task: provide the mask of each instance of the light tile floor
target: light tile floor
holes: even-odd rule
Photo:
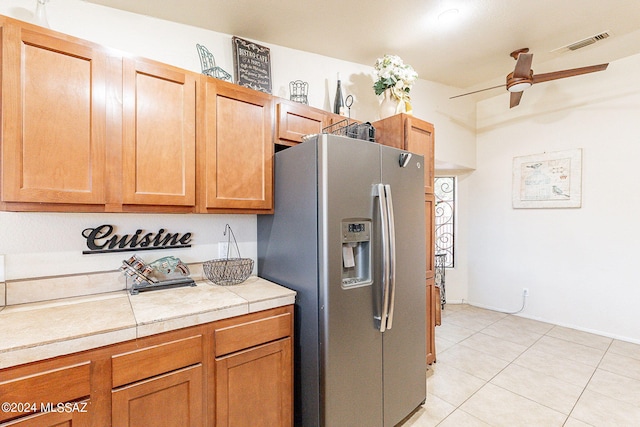
[[[427,402],[402,427],[529,426],[533,427],[640,426],[640,345],[471,306],[447,304],[443,310],[442,325],[436,328],[436,346],[437,362],[430,367],[427,376]]]

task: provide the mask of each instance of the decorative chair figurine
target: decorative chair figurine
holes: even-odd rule
[[[308,91],[308,83],[299,80],[289,82],[290,90],[290,100],[308,105],[308,97],[307,99]]]
[[[200,59],[203,74],[219,79],[227,81],[231,81],[231,74],[230,74],[221,68],[216,65],[215,59],[213,55],[209,52],[207,48],[199,44],[196,44]]]

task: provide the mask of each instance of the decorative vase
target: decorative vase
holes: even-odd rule
[[[383,119],[399,113],[404,112],[405,108],[405,102],[400,100],[393,96],[391,89],[385,89],[383,93],[384,97],[380,105],[380,118]]]
[[[34,12],[35,23],[40,26],[47,28],[50,28],[47,17],[46,8],[46,3],[50,0],[37,0],[36,5],[35,14]]]

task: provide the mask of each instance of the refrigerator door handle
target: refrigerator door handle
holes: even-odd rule
[[[382,291],[382,301],[381,314],[380,318],[375,318],[380,321],[379,332],[385,332],[389,307],[389,292],[390,288],[389,277],[390,263],[388,217],[388,208],[385,188],[384,184],[381,183],[374,186],[374,197],[378,197],[379,203],[381,230],[382,256],[382,281],[381,285]]]
[[[388,315],[386,329],[392,329],[395,305],[396,277],[396,238],[395,233],[394,210],[393,202],[391,192],[391,186],[386,183],[385,188],[387,208],[387,213],[389,236],[389,261],[390,265],[389,270],[389,288],[390,286],[388,309]]]

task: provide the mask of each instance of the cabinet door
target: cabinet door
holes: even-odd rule
[[[269,211],[273,209],[273,153],[271,96],[267,94],[210,78],[203,77],[205,88],[205,123],[203,150],[200,154],[202,182],[206,183],[201,196],[202,212],[211,209]]]
[[[277,143],[281,145],[292,146],[302,142],[302,139],[305,135],[321,133],[322,129],[328,125],[329,118],[327,114],[306,105],[288,101],[280,100],[277,105],[276,117],[277,123]]]
[[[5,22],[1,30],[2,120],[2,202],[34,202],[41,203],[103,205],[105,201],[105,134],[106,120],[104,104],[105,95],[106,55],[91,45],[56,37],[54,33],[23,28],[15,24]]]
[[[245,427],[264,426],[293,426],[293,386],[291,337],[216,359],[216,427],[231,426]]]
[[[432,194],[434,183],[434,127],[432,124],[407,114],[398,114],[373,123],[373,125],[376,130],[376,139],[378,143],[409,151],[424,156],[425,194]]]
[[[423,121],[407,115],[404,120],[404,127],[405,149],[413,153],[419,154],[424,156],[424,176],[425,194],[433,194],[434,180],[434,128],[432,124]]]
[[[125,58],[123,66],[123,204],[195,206],[196,80],[197,75],[165,65],[140,59],[136,60]]]
[[[203,380],[202,365],[197,365],[114,390],[112,394],[112,426],[141,427],[158,426],[195,427],[204,425],[203,406]]]

